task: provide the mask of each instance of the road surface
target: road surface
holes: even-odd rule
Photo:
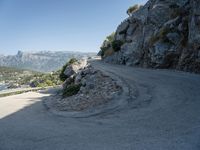
[[[104,71],[111,72],[119,77],[129,86],[130,90],[135,92],[137,98],[132,98],[128,99],[128,105],[114,111],[92,117],[82,118],[69,118],[63,117],[53,114],[46,110],[42,103],[43,98],[50,96],[51,92],[47,93],[34,93],[32,92],[14,96],[0,98],[0,150],[200,150],[200,75],[164,70],[153,70],[106,64],[96,61],[91,64],[97,68]]]

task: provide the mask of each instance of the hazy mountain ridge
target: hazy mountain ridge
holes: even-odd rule
[[[72,52],[59,51],[57,52],[46,51],[34,52],[27,52],[17,51],[19,52],[15,55],[10,55],[6,56],[0,55],[0,66],[14,67],[24,69],[28,69],[43,72],[49,72],[54,71],[59,69],[71,58],[77,58],[86,57],[94,55],[94,53],[90,53]]]

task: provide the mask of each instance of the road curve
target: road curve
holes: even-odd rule
[[[51,113],[44,108],[41,101],[44,97],[48,97],[52,93],[27,93],[10,97],[0,98],[0,150],[89,150],[200,150],[200,75],[164,70],[154,70],[107,64],[99,61],[94,61],[90,63],[96,68],[100,70],[112,73],[122,79],[130,89],[130,97],[128,100],[128,105],[114,111],[104,114],[87,118],[65,118]]]

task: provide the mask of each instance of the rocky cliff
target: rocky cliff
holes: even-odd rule
[[[150,0],[142,7],[136,11],[120,24],[115,33],[114,41],[121,42],[120,49],[103,56],[104,61],[112,63],[123,64],[131,66],[136,66],[156,68],[171,68],[186,71],[196,72],[200,72],[200,0]]]

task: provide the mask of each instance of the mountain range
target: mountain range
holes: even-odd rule
[[[61,68],[69,59],[74,58],[89,57],[95,55],[94,53],[86,53],[76,52],[60,51],[56,52],[48,51],[30,52],[17,51],[19,52],[15,55],[7,55],[9,56],[0,55],[0,66],[14,67],[16,68],[33,70],[41,72],[49,72],[57,70]]]

